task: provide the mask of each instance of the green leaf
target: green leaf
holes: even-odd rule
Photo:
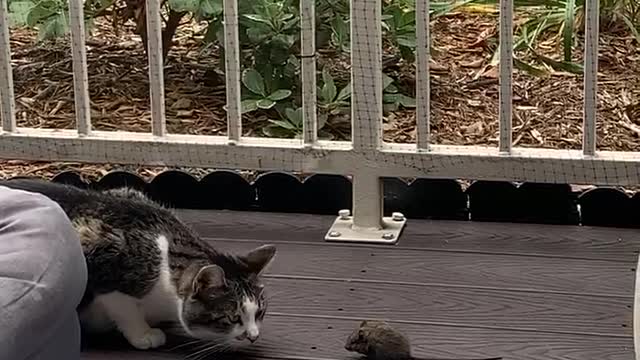
[[[288,107],[285,111],[287,117],[289,121],[297,127],[301,128],[303,123],[303,109],[301,108],[293,109]]]
[[[271,109],[276,103],[276,102],[265,98],[265,99],[258,100],[256,104],[258,108],[266,110]]]
[[[326,103],[330,103],[335,99],[337,92],[336,86],[332,77],[325,67],[323,68],[322,73],[323,85],[320,93],[322,98]]]
[[[59,12],[63,12],[64,10],[51,1],[44,1],[36,4],[29,12],[26,19],[27,26],[34,27],[43,21],[55,15]]]
[[[349,99],[351,95],[351,83],[348,83],[339,93],[336,99],[335,98],[336,102],[338,102],[345,101]]]
[[[269,25],[271,25],[271,23],[269,19],[264,17],[264,16],[257,14],[245,14],[244,17],[250,20],[258,22]]]
[[[414,25],[416,20],[416,12],[412,9],[413,10],[403,12],[403,13],[400,18],[402,26],[402,27],[407,29]]]
[[[498,66],[498,65],[500,62],[500,46],[499,43],[491,58],[489,65],[494,66]]]
[[[258,105],[257,104],[258,100],[252,99],[242,100],[241,104],[242,114],[254,111],[258,109]]]
[[[415,108],[416,106],[416,101],[414,98],[404,95],[400,94],[397,99],[398,103],[404,107],[407,108]]]
[[[242,78],[242,82],[252,93],[266,97],[265,87],[264,80],[261,74],[257,71],[253,69],[246,69],[243,73]]]
[[[544,69],[542,69],[535,67],[520,60],[514,57],[513,62],[513,64],[515,68],[526,72],[532,75],[539,77],[547,77],[550,73]]]
[[[207,45],[208,44],[212,43],[219,39],[221,41],[224,39],[218,35],[220,31],[222,28],[222,21],[219,19],[215,19],[208,24],[206,33],[204,37],[204,41]]]
[[[12,24],[19,25],[27,25],[27,18],[31,9],[36,5],[31,1],[11,1],[9,4],[9,19]]]
[[[279,101],[284,99],[290,96],[292,92],[289,90],[279,89],[272,93],[266,98],[273,101]]]
[[[571,62],[573,38],[574,16],[575,12],[575,0],[567,0],[565,11],[565,16],[563,36],[564,57],[564,61]]]
[[[297,37],[293,35],[285,34],[279,34],[273,38],[273,42],[277,45],[281,46],[287,49],[291,47],[299,36]]]
[[[285,22],[289,20],[294,19],[294,17],[295,15],[291,13],[287,13],[283,14],[278,14],[278,21],[281,22]]]
[[[255,26],[247,29],[247,35],[252,43],[258,44],[264,42],[268,38],[272,36],[271,30],[267,27],[263,25],[258,25],[260,26]]]
[[[289,30],[293,28],[298,24],[300,18],[296,17],[287,21],[286,21],[282,29],[280,30],[284,31]]]
[[[384,92],[389,93],[398,93],[399,91],[397,87],[395,85],[391,84],[386,88],[385,87]]]
[[[186,11],[191,12],[195,12],[198,10],[199,6],[199,1],[197,0],[169,0],[169,4],[170,8],[176,11],[181,12]]]
[[[223,0],[200,0],[200,12],[206,17],[212,17],[221,15],[223,12]]]
[[[328,116],[327,114],[320,114],[317,116],[318,126],[318,130],[319,130],[323,129],[327,122]]]
[[[383,90],[390,86],[393,82],[394,80],[390,77],[385,74],[382,74],[383,86]]]
[[[286,20],[284,23],[283,30],[288,30],[292,29],[297,26],[299,26],[301,19],[297,14],[290,14],[292,15],[290,19]],[[292,8],[291,11],[298,11],[294,8]]]
[[[279,120],[275,120],[269,119],[268,121],[282,128],[290,130],[295,130],[295,126],[289,122],[287,121]]]
[[[398,102],[398,98],[399,94],[390,94],[387,93],[383,94],[383,103],[393,104]]]
[[[64,13],[49,17],[45,22],[38,35],[39,40],[51,39],[63,36],[66,34],[69,28],[68,19],[65,12]]]
[[[396,40],[400,46],[405,46],[411,48],[416,48],[416,38],[408,35],[404,35],[402,36],[398,36]]]
[[[412,48],[404,46],[399,47],[402,58],[408,62],[408,63],[412,63],[415,62],[415,57],[414,48]]]
[[[260,73],[264,80],[264,86],[266,95],[272,91],[268,89],[273,89],[272,85],[275,79],[274,66],[270,61],[266,61],[266,63],[262,63],[265,60],[269,60],[269,56],[263,56],[260,63],[256,62],[259,60],[256,60],[255,69]],[[256,53],[256,57],[260,56],[260,53]]]
[[[337,48],[338,51],[349,51],[348,47],[349,37],[349,28],[347,24],[341,15],[337,15],[333,20],[330,25],[331,29],[331,33],[330,38],[333,46]]]
[[[583,74],[583,67],[579,64],[571,62],[557,61],[553,59],[543,55],[536,54],[534,53],[537,59],[538,60],[543,63],[558,71],[563,71],[575,74]]]
[[[391,112],[397,111],[399,108],[399,104],[396,102],[386,102],[384,103],[383,104],[383,111],[385,114]]]
[[[291,53],[290,45],[281,40],[287,40],[282,38],[278,39],[273,38],[275,39],[265,46],[269,46],[269,57],[264,60],[268,60],[272,65],[277,66],[282,66],[286,64],[288,60]]]
[[[282,138],[290,138],[295,133],[291,130],[287,129],[281,127],[277,125],[270,125],[262,128],[262,132],[265,136],[269,137]]]

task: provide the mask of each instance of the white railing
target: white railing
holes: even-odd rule
[[[640,183],[640,152],[596,151],[596,93],[598,21],[598,0],[586,0],[586,34],[585,53],[583,150],[567,150],[512,148],[512,34],[513,0],[502,0],[500,7],[500,79],[499,146],[445,146],[429,143],[429,0],[417,0],[417,144],[389,144],[382,140],[381,0],[351,0],[352,120],[352,142],[317,140],[314,0],[301,0],[303,107],[303,136],[300,140],[241,137],[240,76],[237,0],[224,0],[225,64],[226,68],[228,136],[210,136],[169,134],[166,130],[160,12],[159,0],[146,0],[152,133],[112,132],[91,130],[82,0],[71,0],[70,12],[77,130],[16,128],[6,1],[0,0],[0,97],[3,131],[0,141],[0,158],[12,159],[93,162],[178,166],[279,170],[302,172],[345,174],[353,176],[354,214],[342,221],[355,225],[355,239],[394,242],[398,237],[387,236],[382,241],[380,234],[400,223],[382,217],[381,176],[456,178],[562,183],[625,185]]]

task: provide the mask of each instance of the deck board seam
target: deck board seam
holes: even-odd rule
[[[393,323],[414,325],[435,326],[462,328],[480,329],[504,331],[552,334],[585,336],[629,339],[634,338],[632,334],[625,335],[625,334],[600,333],[590,332],[575,332],[555,330],[543,330],[527,328],[491,326],[473,325],[444,322],[398,320],[390,318],[386,318],[385,320]],[[359,317],[323,315],[274,312],[270,312],[268,316],[325,319],[359,321],[364,320]]]
[[[425,287],[457,288],[475,290],[481,290],[515,292],[527,293],[548,294],[574,296],[624,299],[633,300],[633,294],[625,295],[606,294],[596,293],[582,293],[548,290],[525,288],[509,288],[482,286],[461,285],[440,283],[428,283],[395,281],[383,280],[372,280],[356,278],[338,278],[328,277],[306,276],[278,274],[270,274],[268,273],[264,275],[265,278],[280,279],[302,280],[313,281],[327,281],[351,283],[387,284],[408,286]]]
[[[329,358],[321,357],[317,357],[297,356],[283,355],[273,356],[261,354],[250,354],[254,357],[258,359],[272,359],[293,360],[340,360],[334,357]]]
[[[214,237],[202,236],[203,240],[212,242],[217,241],[245,243],[263,243],[287,245],[319,246],[334,247],[342,247],[370,249],[390,249],[405,250],[427,252],[439,252],[468,254],[491,255],[523,257],[531,257],[557,259],[574,260],[614,263],[627,263],[635,265],[636,261],[632,259],[618,258],[602,258],[580,257],[535,253],[499,252],[457,249],[444,249],[423,247],[408,247],[383,245],[361,244],[353,244],[333,242],[330,244],[323,242],[287,241],[279,240],[274,240],[262,241],[257,239],[241,238],[236,238]]]

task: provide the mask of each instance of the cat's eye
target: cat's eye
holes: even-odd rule
[[[241,320],[240,316],[236,315],[235,316],[231,316],[227,317],[227,320],[231,323],[235,324],[239,324],[241,321]]]

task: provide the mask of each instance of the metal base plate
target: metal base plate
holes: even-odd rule
[[[349,242],[362,243],[385,244],[396,244],[406,223],[406,218],[399,219],[390,217],[382,217],[383,228],[378,230],[363,228],[353,228],[353,216],[338,216],[337,218],[325,236],[325,240],[329,242]]]

